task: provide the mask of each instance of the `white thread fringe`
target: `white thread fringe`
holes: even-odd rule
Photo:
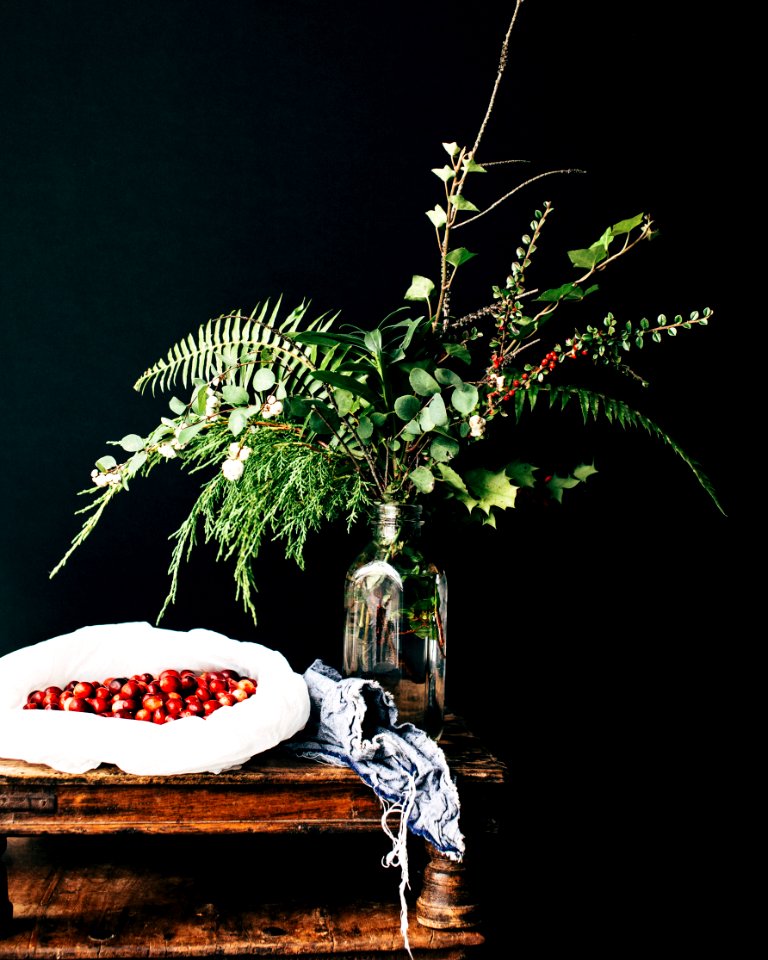
[[[399,888],[401,911],[401,932],[408,955],[413,959],[408,936],[408,909],[405,894],[406,889],[410,889],[407,848],[408,823],[417,793],[414,775],[409,775],[409,782],[404,803],[382,800],[383,809],[382,820],[382,829],[392,842],[392,850],[381,860],[384,867],[400,867],[401,877]],[[393,814],[400,814],[400,820],[396,835],[390,827],[387,819]]]

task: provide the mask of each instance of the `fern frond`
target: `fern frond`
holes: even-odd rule
[[[716,494],[713,485],[700,466],[689,454],[654,421],[625,402],[585,388],[570,386],[539,386],[530,398],[531,389],[518,391],[515,396],[515,418],[519,420],[526,407],[533,409],[538,392],[545,389],[550,395],[550,408],[559,403],[561,411],[573,400],[578,403],[585,424],[590,418],[597,420],[601,413],[609,423],[617,423],[625,428],[629,427],[642,429],[672,449],[674,453],[682,459],[693,473],[699,483],[723,515],[725,511]]]
[[[154,394],[157,389],[164,391],[178,383],[190,389],[196,380],[210,381],[226,371],[232,371],[231,382],[247,388],[258,365],[266,358],[273,363],[276,378],[284,383],[291,380],[298,389],[313,392],[325,389],[310,376],[315,367],[311,350],[296,343],[286,335],[296,330],[305,319],[308,304],[302,304],[281,320],[280,313],[281,300],[269,311],[269,301],[256,307],[247,318],[238,310],[208,321],[199,327],[196,337],[190,334],[171,346],[166,355],[145,371],[133,386],[141,393],[149,386]],[[336,317],[325,314],[312,321],[308,328],[327,329]]]

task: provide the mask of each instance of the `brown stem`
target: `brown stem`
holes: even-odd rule
[[[523,0],[516,0],[514,11],[502,45],[496,77],[485,115],[479,130],[473,147],[470,156],[475,156],[488,123],[494,107],[497,94],[507,63],[510,37],[519,13]]]

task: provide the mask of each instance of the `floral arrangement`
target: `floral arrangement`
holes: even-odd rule
[[[436,267],[433,277],[413,276],[399,307],[368,328],[340,322],[339,315],[312,314],[306,302],[284,310],[281,298],[260,304],[249,314],[233,311],[209,321],[181,339],[137,379],[135,389],[170,392],[169,412],[147,436],[131,434],[112,442],[125,456],[102,456],[93,470],[85,521],[52,577],[91,533],[109,503],[135,479],[170,461],[205,478],[188,517],[174,535],[169,592],[160,616],[175,598],[180,568],[201,536],[218,544],[218,559],[233,560],[237,596],[255,618],[252,561],[266,538],[283,541],[286,556],[301,564],[305,539],[327,522],[344,517],[349,525],[376,502],[420,502],[432,509],[450,503],[468,519],[494,525],[497,513],[515,507],[518,490],[536,488],[555,501],[596,472],[594,464],[576,464],[566,476],[540,476],[537,467],[516,456],[501,463],[483,460],[482,443],[495,432],[514,450],[514,427],[538,405],[546,404],[553,414],[576,404],[584,416],[647,431],[681,457],[720,510],[716,493],[700,467],[657,423],[621,399],[580,383],[579,372],[596,365],[647,384],[628,364],[629,353],[710,322],[709,307],[671,318],[620,320],[610,312],[558,333],[554,328],[574,306],[590,299],[603,272],[657,235],[651,215],[642,211],[606,228],[598,238],[562,256],[564,276],[543,285],[535,276],[536,256],[555,208],[545,201],[528,217],[507,276],[489,287],[487,300],[470,313],[454,315],[451,298],[463,268],[477,253],[456,243],[454,235],[541,178],[574,171],[546,171],[515,185],[482,211],[472,201],[471,184],[503,164],[483,162],[481,146],[508,58],[509,41],[522,1],[517,0],[503,44],[495,84],[474,144],[443,143],[443,164],[432,170],[440,184],[439,200],[426,214],[435,233]]]

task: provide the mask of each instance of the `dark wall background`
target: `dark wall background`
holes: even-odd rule
[[[487,103],[510,5],[326,2],[6,0],[0,6],[0,320],[5,374],[0,508],[2,512],[0,653],[93,623],[154,619],[165,595],[170,534],[186,514],[195,486],[171,466],[118,500],[89,542],[52,582],[47,576],[78,528],[78,495],[107,440],[150,429],[165,405],[132,392],[133,380],[177,339],[212,316],[282,295],[365,324],[396,308],[412,274],[434,270],[432,231],[423,212],[438,202],[440,185],[429,169],[444,163],[441,140],[472,141]],[[727,23],[676,16],[665,3],[556,3],[527,0],[513,41],[510,65],[480,159],[527,159],[529,172],[577,166],[587,173],[537,182],[479,225],[465,243],[483,254],[465,268],[468,296],[478,305],[505,271],[534,208],[549,198],[559,210],[550,238],[560,249],[592,243],[609,223],[648,209],[663,233],[604,280],[615,307],[631,318],[714,307],[712,327],[681,336],[636,360],[653,385],[639,401],[706,468],[730,517],[725,520],[675,455],[647,436],[538,416],[529,428],[509,434],[510,449],[547,467],[594,459],[600,473],[559,507],[510,515],[497,531],[440,531],[451,583],[449,700],[511,763],[528,840],[561,852],[554,885],[571,881],[576,862],[597,834],[602,866],[610,873],[621,850],[642,862],[652,856],[661,800],[678,833],[671,869],[692,858],[699,807],[730,765],[726,730],[738,642],[745,625],[738,524],[755,524],[734,404],[743,342],[734,340],[739,291],[725,267],[733,203],[745,183],[734,173],[747,146],[730,108],[740,67],[729,76],[720,64],[738,51]],[[316,656],[340,660],[341,579],[365,532],[330,531],[310,545],[303,573],[271,549],[259,560],[261,620],[256,628],[235,604],[229,569],[202,549],[185,573],[178,602],[162,624],[175,629],[204,626],[281,649],[300,671]],[[484,189],[489,200],[518,175],[513,167]]]

